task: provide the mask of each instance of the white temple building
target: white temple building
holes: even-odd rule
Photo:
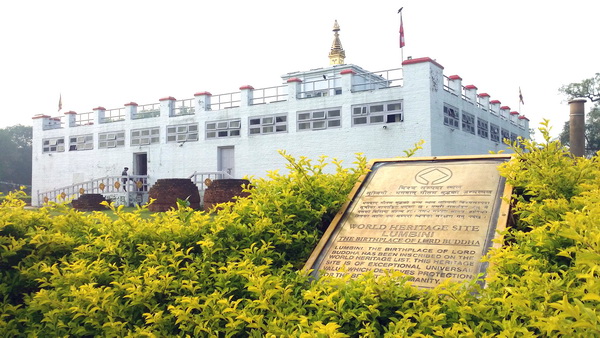
[[[418,156],[470,155],[506,149],[502,139],[529,138],[529,120],[471,85],[464,85],[460,75],[444,75],[444,66],[429,57],[405,59],[397,69],[370,72],[356,65],[344,63],[345,53],[340,43],[337,21],[334,26],[334,41],[329,54],[330,66],[307,71],[288,73],[282,76],[283,83],[272,87],[256,89],[246,84],[234,92],[216,95],[206,91],[196,93],[193,98],[180,100],[172,97],[161,98],[158,103],[142,104],[130,102],[119,108],[109,109],[98,107],[87,113],[66,112],[60,117],[37,115],[33,117],[32,205],[40,205],[45,202],[71,198],[83,193],[102,193],[120,203],[129,203],[134,200],[145,202],[148,187],[161,178],[192,178],[202,191],[204,178],[264,176],[267,171],[284,168],[286,162],[277,150],[284,150],[293,155],[318,159],[322,155],[342,160],[349,166],[355,159],[355,153],[363,153],[369,159],[397,157],[420,140],[426,140]],[[123,167],[129,167],[130,180],[125,182],[130,188],[125,193],[120,177]]]

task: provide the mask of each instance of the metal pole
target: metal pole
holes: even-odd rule
[[[570,110],[570,123],[569,121],[570,129],[570,147],[571,153],[575,156],[581,157],[585,155],[585,107],[584,105],[586,101],[585,99],[575,99],[570,101],[569,100]]]

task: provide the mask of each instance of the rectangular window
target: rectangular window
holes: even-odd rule
[[[298,122],[297,127],[299,131],[310,130],[320,130],[332,128],[337,128],[341,127],[341,112],[340,108],[330,108],[330,109],[306,112],[298,112],[297,117]]]
[[[234,119],[232,120],[226,120],[210,122],[207,122],[205,126],[205,135],[206,139],[234,137],[240,136],[241,120],[239,119]]]
[[[43,153],[65,152],[65,144],[63,136],[58,138],[54,138],[44,139],[42,140],[43,144]]]
[[[467,113],[463,111],[462,114],[462,130],[469,133],[474,134],[475,134],[475,119],[474,115]]]
[[[444,105],[443,112],[444,110],[444,125],[449,126],[449,127],[458,129],[459,127],[459,116],[458,109],[454,107],[448,105]]]
[[[69,147],[69,151],[76,151],[89,150],[93,149],[93,134],[86,134],[88,135],[72,136],[70,138]]]
[[[287,114],[282,114],[280,115],[263,116],[249,117],[249,135],[253,135],[268,134],[276,133],[287,132]]]
[[[504,140],[510,140],[510,132],[507,130],[503,128],[501,130],[502,141],[504,142]]]
[[[480,118],[478,118],[477,121],[477,131],[479,136],[483,138],[488,139],[489,135],[488,121],[483,120]]]
[[[494,124],[490,124],[490,139],[495,142],[500,142],[500,127]]]
[[[124,147],[125,143],[125,131],[119,131],[117,132],[113,132],[99,133],[98,138],[98,148],[101,149]]]
[[[131,131],[131,139],[130,143],[132,146],[147,145],[160,143],[160,127],[151,127],[153,128],[137,129]]]
[[[403,106],[402,101],[394,101],[392,102],[387,102],[356,106],[352,106],[352,123],[354,126],[359,125],[380,124],[385,123],[394,123],[403,121]]]
[[[511,131],[510,138],[511,142],[513,142],[517,140],[518,136],[516,133],[512,133]]]
[[[187,124],[183,125],[167,126],[167,143],[182,142],[191,142],[199,140],[198,133],[198,124],[197,123],[193,124]]]

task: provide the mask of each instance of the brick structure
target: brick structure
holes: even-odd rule
[[[200,196],[197,186],[189,179],[160,179],[149,189],[149,198],[156,200],[149,206],[149,210],[153,212],[163,212],[177,207],[177,200],[179,199],[188,201],[190,207],[197,210],[200,209]]]
[[[99,203],[107,201],[102,194],[82,194],[79,198],[72,200],[71,204],[74,209],[81,211],[99,211],[106,210],[105,206]]]
[[[218,204],[234,201],[235,197],[247,197],[249,193],[243,191],[242,185],[250,185],[249,181],[245,179],[220,179],[212,182],[205,192],[204,197],[204,210],[211,210]]]

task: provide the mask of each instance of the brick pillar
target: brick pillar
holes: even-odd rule
[[[195,101],[195,111],[197,112],[206,111],[210,111],[211,109],[211,100],[212,94],[209,92],[200,92],[195,94],[194,93]]]
[[[254,88],[250,85],[246,85],[241,87],[240,88],[241,93],[240,98],[240,107],[247,107],[252,105],[253,103],[253,94]]]
[[[296,77],[287,80],[288,86],[288,101],[294,101],[298,99],[298,96],[301,90],[301,86],[302,80]]]
[[[176,100],[174,97],[169,96],[169,97],[162,98],[159,100],[160,104],[160,113],[161,117],[168,117],[172,116],[173,112],[174,105]]]
[[[462,78],[457,75],[453,75],[448,77],[449,80],[448,85],[449,88],[452,93],[458,96],[461,96],[462,86]]]
[[[125,119],[128,120],[134,120],[137,113],[138,104],[134,102],[129,102],[124,105],[125,107]]]
[[[93,109],[95,118],[94,119],[94,124],[98,125],[99,124],[104,123],[106,109],[105,108],[100,106],[100,107],[95,108]]]
[[[64,114],[67,118],[66,125],[67,128],[74,127],[76,126],[76,117],[77,113],[72,111],[69,111],[64,113]]]
[[[464,87],[464,93],[466,98],[470,101],[475,104],[477,101],[477,87],[473,85],[468,85]]]

